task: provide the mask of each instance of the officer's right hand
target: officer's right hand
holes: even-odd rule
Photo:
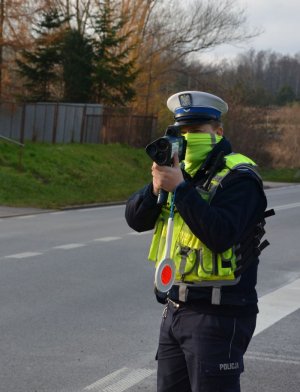
[[[179,164],[179,159],[177,154],[175,154],[174,157],[173,167],[167,166],[159,166],[154,162],[152,166],[153,186],[153,193],[157,196],[160,188],[168,192],[173,192],[178,185],[184,180]]]

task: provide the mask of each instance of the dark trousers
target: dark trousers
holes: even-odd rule
[[[169,302],[164,311],[161,325],[157,358],[158,362],[157,387],[157,392],[240,392],[240,374],[244,370],[243,357],[254,331],[256,322],[256,315],[239,318],[203,314],[195,308],[187,305],[181,306]]]

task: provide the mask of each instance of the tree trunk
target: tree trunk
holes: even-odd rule
[[[4,16],[4,9],[5,3],[4,5],[5,0],[0,0],[0,103],[2,100],[2,77],[3,59],[3,45],[4,39],[3,34]]]

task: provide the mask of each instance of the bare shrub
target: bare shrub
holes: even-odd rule
[[[277,168],[300,168],[300,157],[299,153],[300,143],[300,104],[274,109],[270,114],[270,124],[277,124],[280,131],[280,137],[271,141],[268,146],[268,151],[272,158],[272,167]]]
[[[239,152],[248,156],[254,160],[259,166],[271,166],[272,158],[268,149],[268,145],[271,139],[277,137],[277,130],[275,131],[268,129],[268,126],[266,109],[260,108],[246,107],[239,105],[234,105],[230,105],[230,110],[225,121],[225,132],[231,142],[235,152]]]
[[[232,104],[228,115],[225,121],[225,126],[226,134],[230,140],[235,151],[240,152],[250,157],[257,162],[260,166],[274,168],[300,168],[300,157],[299,153],[300,141],[300,105],[288,106],[280,108],[276,107],[267,108],[247,107]]]

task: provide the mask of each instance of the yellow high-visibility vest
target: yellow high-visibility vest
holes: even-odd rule
[[[234,274],[237,267],[238,260],[235,251],[235,245],[221,253],[216,253],[211,250],[198,238],[193,234],[188,226],[183,220],[178,212],[175,210],[174,219],[174,229],[172,237],[170,256],[175,261],[176,271],[175,282],[180,283],[216,286],[236,284],[237,280]],[[218,188],[226,176],[233,170],[238,169],[239,171],[246,170],[250,170],[255,171],[256,164],[249,158],[241,154],[232,153],[224,157],[225,159],[225,167],[213,177],[210,183],[207,191],[202,188],[196,188],[202,198],[210,204]],[[167,228],[167,223],[170,213],[170,198],[168,204],[162,208],[162,211],[156,223],[148,258],[157,264],[161,261],[164,256],[165,252]]]

